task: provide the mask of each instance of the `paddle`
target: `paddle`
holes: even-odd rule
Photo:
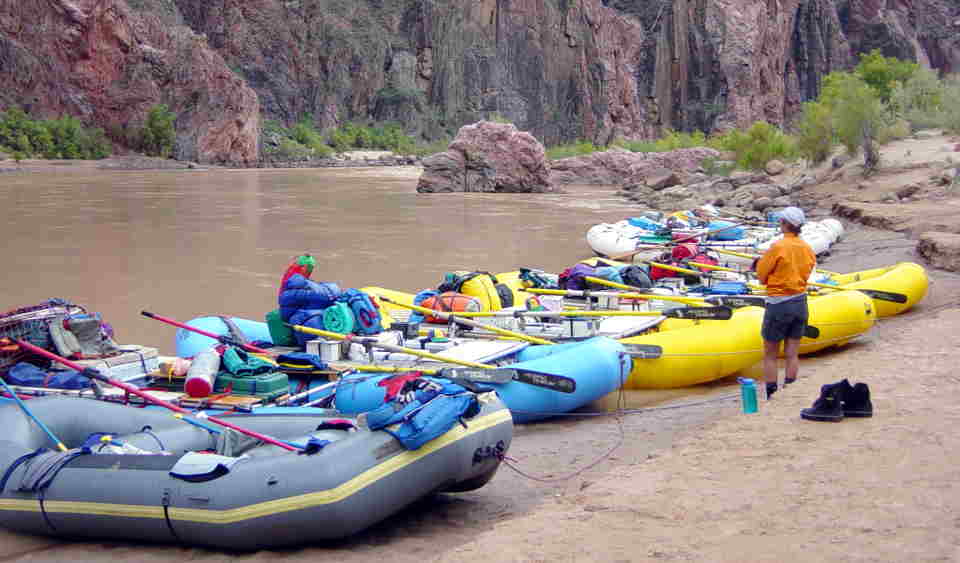
[[[241,342],[229,335],[218,335],[186,324],[181,322],[146,311],[141,311],[141,315],[156,320],[169,324],[176,327],[194,332],[208,337],[226,345],[239,347],[249,352],[260,354],[269,355],[269,351],[246,343]]]
[[[630,311],[608,310],[559,311],[506,311],[461,313],[465,316],[478,317],[544,317],[548,318],[567,317],[602,317],[625,316],[664,316],[669,318],[692,319],[729,320],[733,311],[728,307],[722,306],[711,306],[709,307],[688,307],[668,309],[663,311]]]
[[[62,452],[68,451],[68,449],[53,433],[43,422],[39,420],[19,397],[0,376],[0,383],[26,415],[38,425],[41,429],[56,445],[58,449]],[[18,345],[20,342],[18,339]]]
[[[100,371],[93,368],[88,368],[22,340],[18,339],[16,341],[21,347],[34,353],[55,361],[80,372],[93,379],[112,385],[157,405],[187,416],[194,416],[191,411],[150,395],[133,386],[123,382],[106,377]],[[229,422],[211,416],[204,418],[214,423],[236,431],[264,442],[280,447],[289,451],[299,451],[298,449],[283,442],[260,433],[237,426]]]
[[[370,338],[358,338],[337,333],[300,325],[287,324],[292,330],[338,340],[353,341],[366,344],[389,351],[408,354],[445,363],[451,363],[473,368],[486,370],[497,369],[497,366],[451,358],[418,350],[379,342]],[[517,370],[514,380],[564,392],[574,392],[576,385],[575,380],[562,376],[551,374],[543,374],[539,373],[531,374]],[[408,370],[418,368],[408,368]]]
[[[454,313],[439,311],[415,305],[403,303],[381,296],[379,296],[381,301],[419,312],[426,315],[434,316],[455,322],[464,326],[486,330],[499,335],[526,341],[536,344],[547,345],[553,344],[552,341],[536,337],[463,318],[463,316],[460,312]]]
[[[672,295],[649,294],[643,293],[639,288],[588,276],[587,280],[597,284],[627,290],[623,292],[578,290],[561,290],[529,288],[523,291],[536,294],[569,296],[574,297],[617,297],[625,299],[635,299],[658,300],[676,302],[691,305],[703,305],[704,300],[700,298],[685,297]]]

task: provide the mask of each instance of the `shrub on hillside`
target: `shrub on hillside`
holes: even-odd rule
[[[920,68],[906,82],[902,83],[897,82],[892,89],[889,104],[891,112],[898,117],[906,120],[913,130],[928,128],[939,127],[945,118],[942,106],[943,102],[945,85],[938,77],[935,71],[925,68]]]
[[[945,79],[944,84],[942,103],[944,119],[942,126],[949,132],[955,134],[960,134],[960,74],[953,74]]]
[[[796,138],[798,155],[808,159],[815,164],[825,161],[830,155],[834,142],[832,111],[825,103],[813,101],[804,103],[802,113],[796,125]]]
[[[547,159],[554,160],[589,154],[601,150],[591,142],[586,140],[581,140],[572,143],[554,146],[546,149],[546,155]]]
[[[148,112],[147,119],[141,131],[139,149],[147,155],[166,158],[171,156],[174,148],[175,130],[174,125],[175,115],[163,104],[159,104],[152,107]]]
[[[768,161],[776,159],[790,160],[796,157],[797,153],[796,141],[782,132],[779,128],[764,121],[760,121],[753,124],[747,131],[733,130],[711,141],[712,145],[720,149],[731,151],[736,155],[736,161],[739,168],[759,170],[763,168]]]
[[[50,159],[60,158],[69,159],[83,158],[88,159],[103,159],[111,153],[112,148],[102,129],[86,129],[76,117],[68,116],[47,120],[33,120],[24,112],[18,108],[12,108],[5,112],[0,112],[0,146],[5,146],[20,153],[25,159],[35,155]]]

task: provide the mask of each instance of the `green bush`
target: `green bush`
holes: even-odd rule
[[[876,90],[858,75],[834,72],[829,74],[825,80],[825,92],[829,94],[826,102],[829,106],[833,115],[834,131],[839,142],[843,144],[849,154],[854,155],[870,140],[875,139],[882,125],[885,109]]]
[[[34,120],[29,118],[26,113],[18,108],[12,108],[5,112],[0,112],[0,146],[7,146],[18,152],[26,158],[36,155],[49,159],[61,158],[70,159],[82,158],[91,159],[100,159],[110,155],[112,148],[102,129],[90,129],[83,127],[78,118],[70,116],[47,120]]]
[[[945,86],[939,79],[935,71],[925,68],[920,68],[904,83],[897,82],[892,89],[889,104],[889,108],[893,115],[899,118],[905,119],[913,130],[928,128],[939,127],[946,117],[942,109]]]
[[[353,149],[369,149],[390,151],[400,154],[413,154],[417,152],[416,142],[413,138],[405,134],[401,126],[397,122],[371,126],[353,123],[346,123],[330,133],[329,138],[330,145],[339,152],[343,152]]]
[[[166,105],[159,104],[154,106],[149,110],[146,122],[141,132],[140,149],[147,155],[167,158],[173,153],[175,134],[174,124],[175,116]]]
[[[559,159],[588,154],[602,150],[589,141],[581,140],[572,143],[550,147],[546,151],[546,157],[551,160],[555,160]]]
[[[680,132],[668,129],[660,139],[654,141],[644,140],[638,141],[618,140],[614,144],[632,152],[665,152],[685,148],[709,146],[709,143],[704,133],[698,130],[691,133],[685,132]]]
[[[802,114],[797,125],[797,131],[796,135],[798,155],[808,159],[815,164],[825,161],[830,155],[834,142],[832,115],[830,107],[823,103],[814,101],[804,103]]]
[[[746,131],[734,130],[712,140],[711,144],[717,148],[734,152],[738,168],[753,169],[762,169],[768,161],[775,159],[790,160],[797,156],[796,140],[785,134],[778,128],[766,122],[760,121],[755,123]]]
[[[960,74],[954,74],[947,77],[944,81],[944,86],[942,94],[943,126],[947,131],[953,134],[960,134]]]

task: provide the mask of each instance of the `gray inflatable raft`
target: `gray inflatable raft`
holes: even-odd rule
[[[416,450],[405,450],[390,433],[362,428],[340,429],[330,419],[358,422],[332,411],[304,409],[279,413],[225,416],[231,423],[269,436],[301,444],[312,438],[331,442],[316,453],[307,456],[257,442],[245,446],[229,434],[216,434],[174,418],[169,412],[74,398],[44,398],[28,401],[29,408],[71,451],[47,451],[29,458],[37,449],[54,447],[48,437],[12,403],[0,407],[0,426],[8,438],[0,441],[0,471],[4,472],[0,494],[0,526],[29,533],[71,537],[178,543],[247,550],[336,539],[358,532],[432,492],[456,492],[479,488],[492,478],[499,466],[498,452],[506,452],[512,437],[512,416],[494,393],[479,394],[481,411]],[[94,453],[83,455],[78,446],[96,432],[110,432],[128,450],[167,451],[173,455],[96,453],[112,448],[94,447]],[[227,448],[231,456],[195,453],[203,449],[223,452]]]

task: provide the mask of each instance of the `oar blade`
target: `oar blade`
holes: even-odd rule
[[[859,291],[874,299],[896,303],[901,304],[907,303],[908,298],[905,294],[871,289],[856,289]]]
[[[625,350],[625,353],[635,359],[657,359],[661,357],[663,352],[662,347],[658,345],[637,343],[624,343],[623,346]]]
[[[713,304],[725,306],[733,308],[739,308],[753,306],[764,307],[766,302],[765,297],[757,295],[714,295],[706,298],[706,301]]]
[[[521,370],[515,370],[517,374],[515,380],[520,382],[539,387],[545,388],[564,393],[573,393],[576,389],[576,381],[569,377],[546,373]]]
[[[448,368],[441,371],[440,376],[450,378],[467,380],[476,383],[489,383],[502,384],[507,383],[517,378],[517,370],[505,368],[487,369],[465,368]]]
[[[719,306],[697,307],[685,307],[668,309],[663,311],[663,315],[671,318],[682,319],[705,320],[729,320],[732,316],[732,309],[726,306],[718,305]]]

